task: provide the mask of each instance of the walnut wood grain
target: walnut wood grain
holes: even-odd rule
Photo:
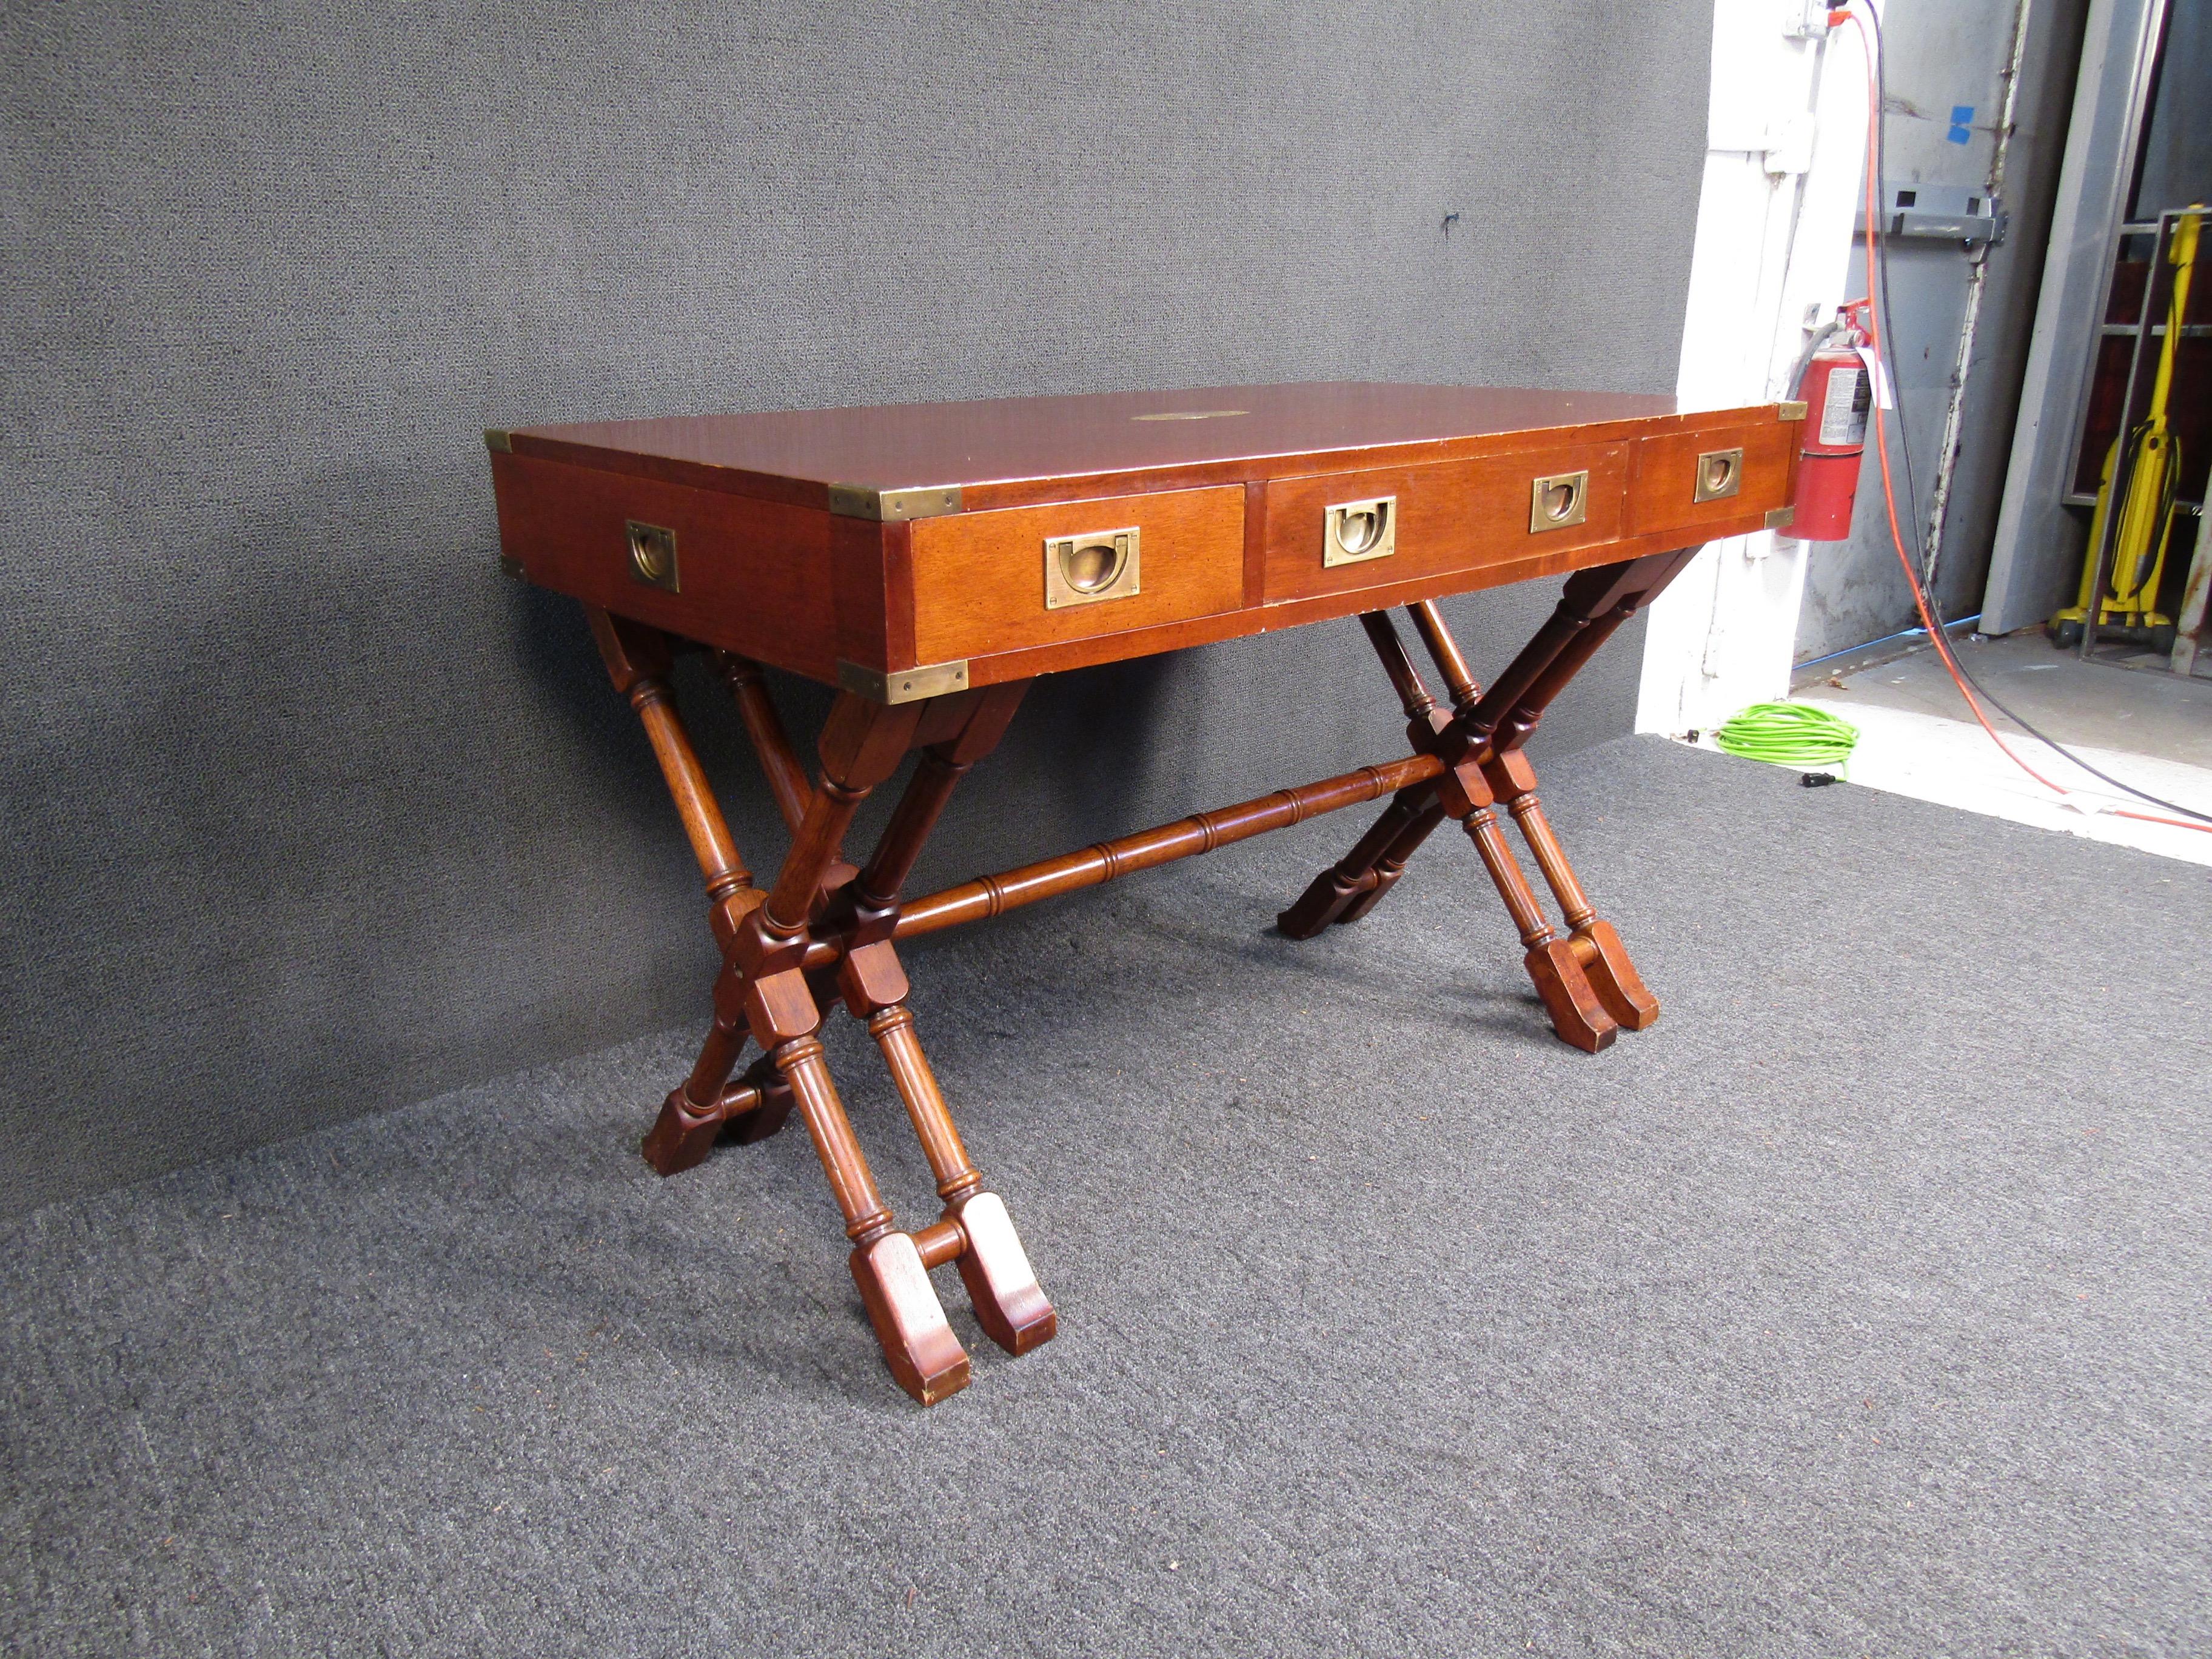
[[[956,514],[921,520],[910,526],[916,659],[923,663],[988,656],[1237,611],[1243,603],[1243,490],[1221,488]],[[1047,541],[1131,526],[1138,530],[1139,592],[1052,611],[1046,605],[1044,557]]]
[[[1269,486],[1266,592],[1270,603],[1358,591],[1407,581],[1472,574],[1515,562],[1530,554],[1568,555],[1620,539],[1623,531],[1631,454],[1628,444],[1551,446],[1510,455],[1288,479]],[[1328,504],[1385,496],[1394,498],[1397,550],[1389,556],[1333,567],[1324,565],[1323,524]],[[1532,485],[1538,477],[1584,471],[1589,475],[1583,523],[1537,532],[1529,527]]]
[[[1463,825],[1522,941],[1524,966],[1562,1040],[1593,1051],[1656,1019],[1659,1006],[1578,879],[1539,798],[1525,746],[1547,707],[1612,633],[1662,589],[1695,552],[1684,541],[1756,527],[1794,487],[1796,427],[1766,409],[1686,416],[1659,400],[1417,387],[1297,387],[651,422],[520,433],[493,448],[502,538],[528,576],[584,599],[612,683],[636,709],[705,880],[722,958],[711,1024],[687,1078],[665,1098],[641,1150],[664,1176],[696,1166],[717,1139],[756,1140],[799,1113],[845,1224],[854,1281],[893,1377],[924,1405],[966,1386],[971,1371],[928,1275],[956,1263],[985,1333],[1014,1354],[1051,1339],[1058,1325],[1001,1200],[984,1187],[918,1036],[896,943],[1389,796],[1384,812],[1279,921],[1293,939],[1369,914],[1446,816]],[[1406,716],[1409,755],[908,900],[902,888],[960,778],[999,741],[1033,675],[1358,612]],[[668,670],[678,638],[711,648],[793,839],[766,892],[752,881],[677,711]],[[843,1107],[817,1030],[830,995],[867,1024],[931,1167],[943,1212],[911,1233],[899,1230]],[[1484,690],[1431,601],[1449,592],[1565,573],[1560,601],[1528,644]],[[958,655],[969,672],[927,702],[882,704],[883,679],[849,675],[824,724],[811,781],[781,726],[761,664],[830,679],[841,663],[887,675]],[[1134,526],[1142,538],[1138,597],[1055,611],[1043,605],[1045,540]],[[1321,562],[1321,510],[1382,494],[1400,503],[1398,553],[1352,568]],[[861,804],[918,749],[921,757],[864,867],[842,850]],[[1583,522],[1554,532],[1528,529],[1532,479],[1587,470]],[[870,502],[831,483],[893,488],[927,482],[945,513],[903,523],[852,515]],[[1690,512],[1700,453],[1741,448],[1741,489]],[[674,535],[677,569],[630,559],[630,520]],[[1405,604],[1449,702],[1430,693],[1388,611]],[[1505,819],[1517,826],[1565,921],[1556,928],[1508,843]],[[749,1042],[761,1055],[732,1081]]]
[[[1695,534],[1743,517],[1746,502],[1762,511],[1790,501],[1797,448],[1795,426],[1771,419],[1747,424],[1647,436],[1635,445],[1634,475],[1628,495],[1627,533],[1634,535],[1663,532]],[[1743,472],[1738,495],[1701,503],[1695,501],[1696,464],[1700,453],[1741,447]]]
[[[1347,382],[1284,385],[671,417],[512,429],[513,452],[819,507],[832,483],[888,489],[959,484],[970,510],[1144,489],[1175,489],[1410,460],[1452,459],[1532,434],[1637,428],[1687,420],[1717,424],[1756,410],[1686,414],[1667,396]],[[1197,414],[1205,420],[1146,418]]]
[[[1376,799],[1436,775],[1443,768],[1432,756],[1415,756],[1189,817],[995,875],[983,877],[907,903],[900,910],[896,937],[908,938],[986,918],[1279,829],[1332,811]],[[824,945],[823,961],[835,960],[835,947]]]
[[[792,744],[757,663],[731,652],[714,653],[714,666],[730,691],[770,790],[787,828],[796,832],[812,794],[810,782]]]
[[[834,681],[840,649],[831,586],[823,579],[834,522],[827,513],[623,473],[567,466],[515,453],[491,456],[502,545],[532,580],[598,608],[693,639],[701,639],[821,681]],[[672,592],[639,582],[632,574],[627,524],[635,520],[675,532],[680,592]]]
[[[1796,425],[1767,408],[1681,413],[1665,398],[1351,384],[711,416],[517,429],[491,459],[504,550],[528,578],[609,611],[830,684],[842,660],[882,673],[965,659],[970,685],[999,684],[1626,559],[1680,544],[1685,531],[1711,538],[1759,529],[1794,489]],[[1167,515],[1147,544],[1140,595],[1055,612],[1041,605],[1042,525],[1081,531],[1146,521]],[[1399,550],[1389,557],[1331,569],[1319,561],[1319,510],[1332,501],[1384,493],[1400,498]],[[829,510],[832,484],[893,489],[928,484],[957,488],[960,510],[908,523],[842,516]],[[1532,534],[1527,512],[1529,480],[1587,463],[1592,488],[1583,525]],[[631,519],[673,530],[678,545],[679,592],[646,586],[630,575],[624,526]],[[1737,496],[1683,507],[1698,452],[1742,447],[1747,472]],[[1223,505],[1194,570],[1176,500],[1218,488],[1242,499],[1241,529]]]

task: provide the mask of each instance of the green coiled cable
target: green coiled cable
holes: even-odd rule
[[[1730,754],[1793,768],[1834,767],[1843,772],[1860,734],[1850,722],[1815,705],[1766,702],[1751,705],[1729,720],[1712,734],[1717,745]]]

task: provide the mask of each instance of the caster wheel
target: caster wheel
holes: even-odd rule
[[[2082,635],[2082,624],[2075,621],[2065,621],[2052,624],[2050,629],[2050,636],[2055,647],[2061,650],[2072,649],[2079,645]]]
[[[2162,657],[2171,655],[2178,636],[2178,629],[2173,625],[2168,624],[2154,628],[2150,633],[2150,647],[2154,653]]]

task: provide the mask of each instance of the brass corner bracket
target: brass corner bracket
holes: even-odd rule
[[[488,428],[483,431],[483,439],[488,450],[497,453],[512,453],[512,444],[510,433],[503,429]]]
[[[1777,404],[1777,419],[1783,422],[1794,422],[1805,420],[1808,413],[1808,405],[1806,402],[1798,400],[1783,400]]]
[[[829,489],[829,510],[833,515],[884,522],[900,522],[957,513],[961,510],[961,489],[957,485],[925,487],[884,490],[866,486],[832,483]]]
[[[963,659],[888,672],[870,669],[842,659],[837,664],[837,682],[841,688],[880,703],[895,706],[968,690],[969,665]]]

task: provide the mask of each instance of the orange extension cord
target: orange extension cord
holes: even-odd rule
[[[1948,672],[1979,725],[2004,755],[2030,776],[2064,800],[2073,793],[2043,775],[2008,745],[1986,715],[1932,610],[1901,535],[1891,475],[1882,399],[1875,398],[1873,410],[1875,444],[1892,544],[1909,585],[1919,616]],[[1847,20],[1859,31],[1868,69],[1868,127],[1865,170],[1866,280],[1872,349],[1878,362],[1887,362],[1887,317],[1881,310],[1881,289],[1876,262],[1876,240],[1881,233],[1877,190],[1881,170],[1881,117],[1880,85],[1876,70],[1877,39],[1867,23],[1854,9],[1831,10],[1831,27]],[[2212,833],[2212,825],[2115,806],[2105,809],[2117,817]]]

